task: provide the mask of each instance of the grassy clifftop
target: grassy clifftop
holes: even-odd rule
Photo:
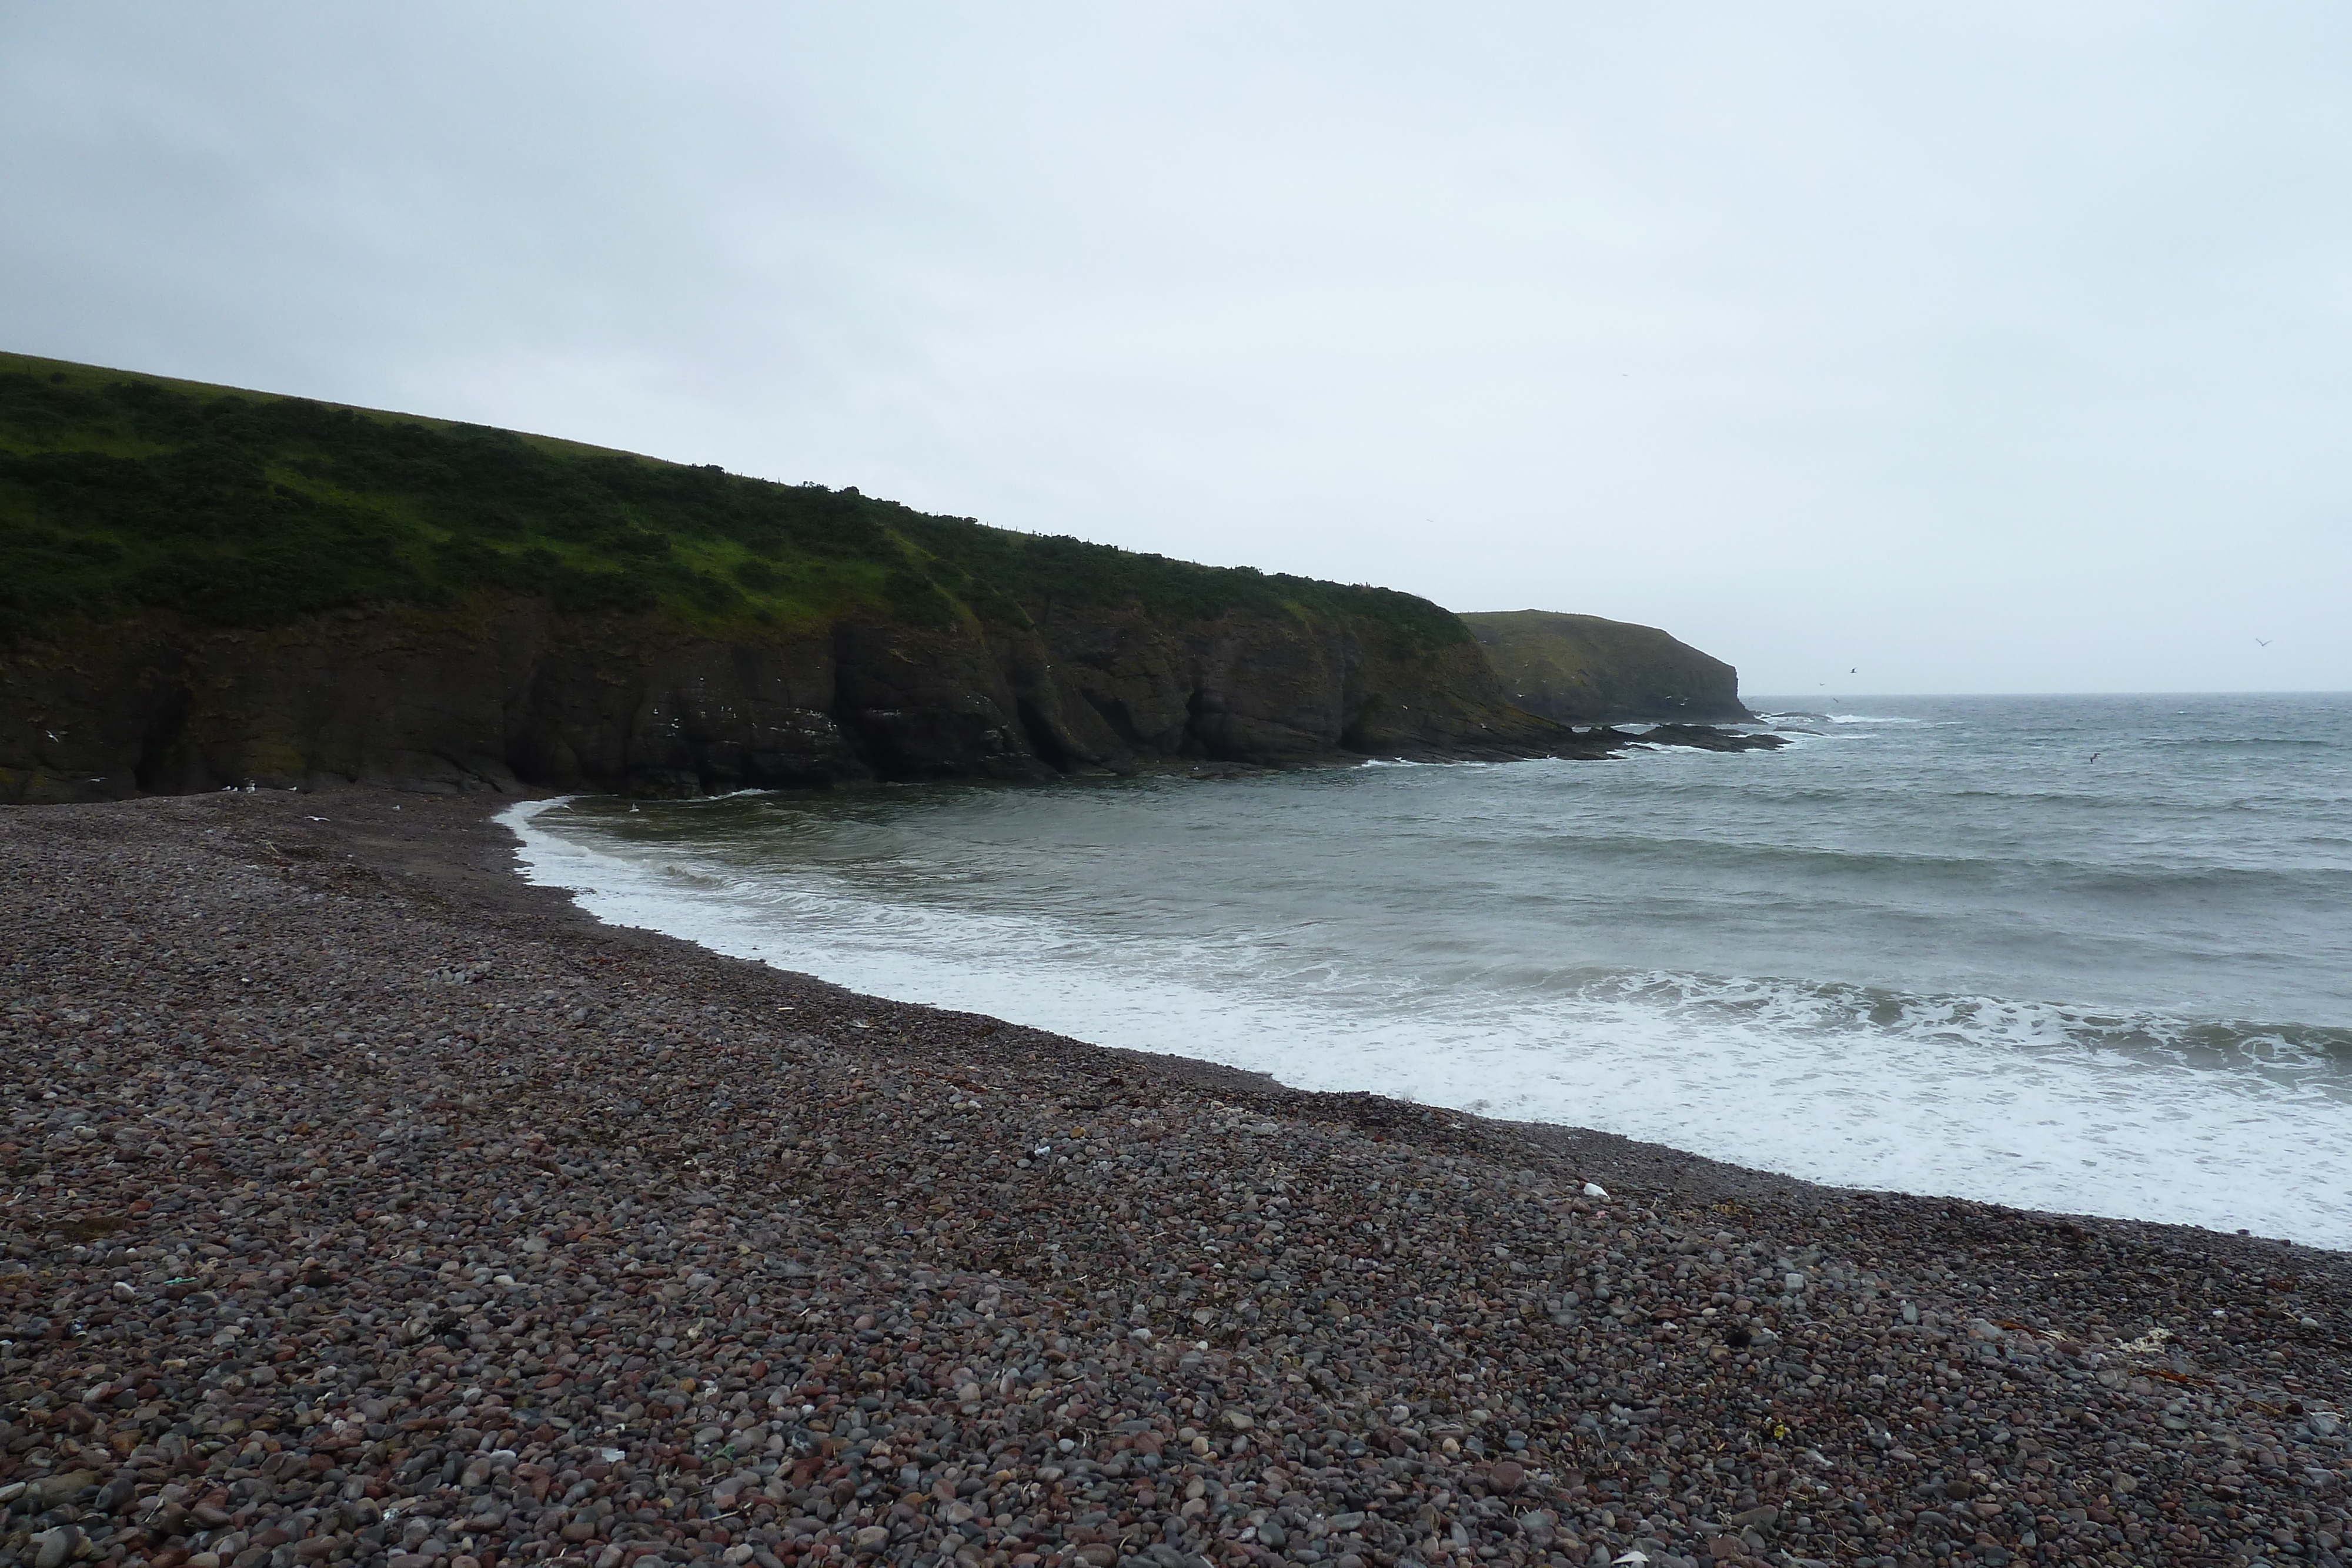
[[[856,615],[937,627],[971,620],[1024,627],[1055,606],[1136,606],[1157,614],[1202,620],[1238,611],[1318,612],[1377,622],[1405,644],[1434,648],[1469,642],[1468,629],[1434,603],[1392,591],[1197,565],[1077,540],[1019,534],[836,489],[778,484],[541,436],[0,353],[0,612],[17,627],[165,612],[217,626],[270,626],[315,612],[354,606],[451,607],[480,594],[541,594],[565,610],[627,612],[745,639]]]

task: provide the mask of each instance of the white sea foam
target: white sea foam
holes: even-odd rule
[[[2326,1247],[2352,1247],[2352,1159],[2341,1071],[2289,1043],[2222,1071],[2200,1058],[2164,1015],[2104,1015],[1989,998],[1900,996],[1780,980],[1622,971],[1529,983],[1526,977],[1368,964],[1290,929],[1253,929],[1247,915],[1174,938],[1055,912],[902,895],[810,865],[749,867],[676,843],[634,843],[535,821],[562,802],[537,802],[508,812],[532,880],[567,888],[599,919],[663,932],[879,996],[982,1012],[1103,1043],[1222,1061],[1314,1090],[1365,1090],[1499,1116],[1597,1127],[1757,1167],[1842,1185],[1969,1197],[2030,1207],[2252,1229]]]

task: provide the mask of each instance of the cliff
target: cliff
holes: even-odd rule
[[[1460,616],[1485,651],[1508,700],[1535,714],[1566,724],[1613,723],[1618,721],[1743,722],[1755,716],[1738,701],[1737,669],[1682,643],[1661,630],[1595,616],[1532,611],[1469,613]]]
[[[439,789],[591,789],[669,794],[867,779],[1036,778],[1202,761],[1282,765],[1360,755],[1452,758],[1604,754],[1613,747],[1512,706],[1467,627],[1431,602],[1389,591],[1202,566],[923,514],[848,490],[780,485],[513,433],[0,354],[0,799],[35,802],[344,779]]]

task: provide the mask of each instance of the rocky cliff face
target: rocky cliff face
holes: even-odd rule
[[[1623,721],[1739,722],[1754,717],[1738,700],[1737,669],[1680,642],[1661,630],[1589,615],[1523,611],[1466,614],[1461,617],[1484,648],[1507,700],[1535,714],[1567,725]]]
[[[928,629],[866,618],[763,640],[697,639],[653,617],[561,614],[544,599],[508,599],[456,610],[340,611],[252,630],[194,627],[163,617],[56,628],[0,653],[0,799],[29,803],[350,779],[436,790],[593,789],[668,795],[874,779],[1039,778],[1071,772],[1129,772],[1186,760],[1288,765],[1361,755],[1452,758],[1602,754],[1610,748],[1510,706],[1475,642],[1429,647],[1380,623],[1301,612],[1178,620],[1099,607],[1050,614],[1015,631],[971,620]]]
[[[1568,718],[1740,716],[1729,669],[1656,632],[1580,616],[1492,616],[1478,635],[1429,601],[1387,590],[1178,561],[1068,538],[1025,535],[815,485],[788,486],[534,435],[0,352],[0,800],[48,801],[341,779],[450,790],[541,788],[669,794],[851,780],[1129,772],[1183,762],[1284,765],[1369,755],[1427,758],[1609,754],[1625,737],[1570,732]]]

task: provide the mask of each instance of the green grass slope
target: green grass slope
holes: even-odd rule
[[[1569,724],[1642,720],[1739,722],[1751,716],[1738,699],[1737,669],[1654,628],[1585,614],[1530,611],[1465,613],[1461,618],[1481,644],[1509,700],[1538,715]]]
[[[453,607],[482,595],[543,595],[563,610],[630,613],[747,641],[855,615],[929,626],[971,619],[1021,625],[1055,605],[1126,606],[1187,619],[1240,611],[1321,612],[1375,622],[1412,646],[1467,643],[1469,631],[1436,604],[1392,591],[1187,563],[1069,538],[1024,535],[824,486],[785,485],[509,431],[0,353],[0,620],[16,629],[166,613],[213,625],[258,627],[343,607]]]

